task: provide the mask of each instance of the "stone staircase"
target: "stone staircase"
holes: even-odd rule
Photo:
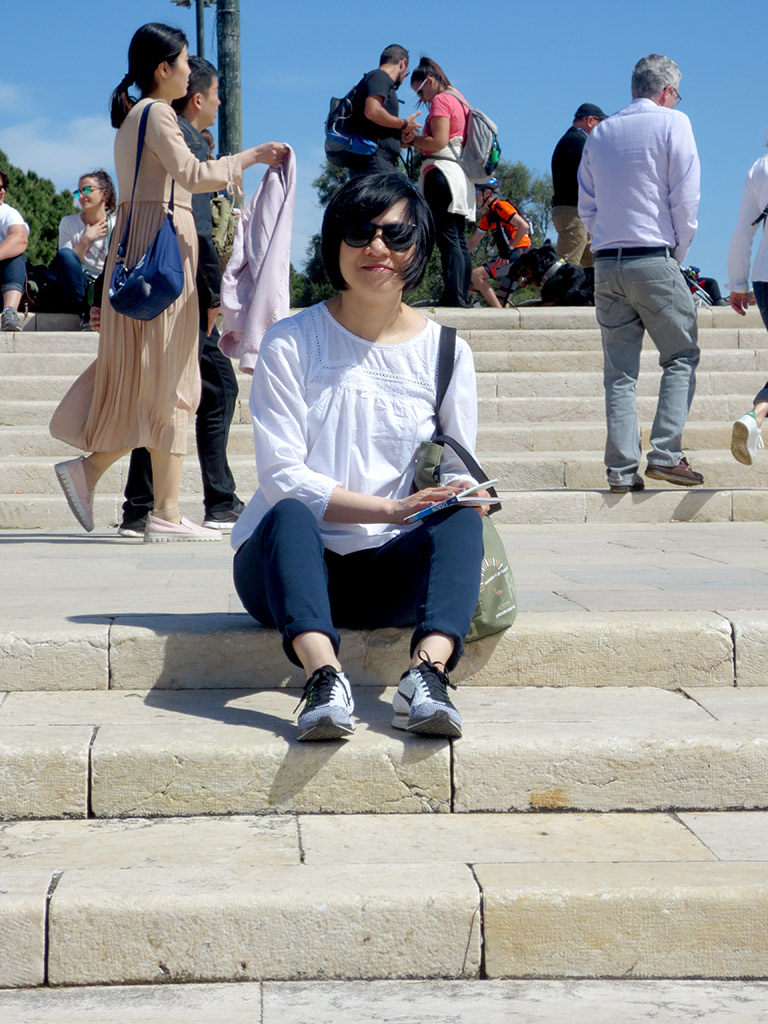
[[[66,453],[45,431],[54,404],[96,349],[93,335],[43,331],[1,336],[0,542],[6,582],[0,601],[0,988],[315,979],[768,978],[768,653],[766,466],[738,467],[728,452],[730,425],[768,375],[768,336],[752,315],[744,327],[729,310],[702,310],[702,367],[686,440],[692,464],[706,474],[708,489],[681,493],[672,487],[613,497],[603,489],[600,343],[590,310],[522,310],[436,311],[439,322],[456,323],[475,351],[481,399],[480,459],[506,495],[502,533],[519,580],[521,612],[513,631],[470,647],[456,677],[466,736],[457,742],[405,736],[390,729],[392,687],[407,662],[407,640],[399,630],[346,633],[342,656],[355,688],[357,731],[349,742],[298,745],[294,725],[301,680],[285,661],[275,634],[252,625],[234,597],[226,544],[157,551],[115,536],[124,467],[114,467],[98,500],[96,534],[78,532],[54,481],[50,463]],[[245,388],[232,434],[232,462],[242,498],[254,488]],[[649,420],[656,378],[652,352],[644,353],[641,416]],[[184,478],[186,510],[200,515],[200,484],[190,457]]]
[[[699,310],[702,357],[696,393],[685,436],[686,449],[693,467],[704,474],[706,487],[687,491],[663,483],[640,494],[615,496],[606,491],[602,452],[605,436],[600,341],[592,309],[523,309],[515,310],[440,311],[441,322],[457,325],[474,350],[478,375],[480,429],[477,449],[488,474],[499,479],[506,501],[496,521],[515,523],[714,521],[765,521],[768,459],[746,468],[735,461],[729,451],[731,423],[751,407],[753,397],[768,375],[768,336],[755,310],[743,320],[724,307]],[[81,332],[27,331],[0,337],[0,490],[0,528],[32,529],[68,527],[72,520],[51,469],[51,461],[71,453],[68,447],[50,438],[46,427],[54,408],[77,374],[95,357],[97,336]],[[231,463],[240,490],[245,497],[257,488],[248,405],[251,378],[240,374],[240,394],[230,441]],[[96,526],[115,526],[119,519],[128,460],[123,460],[107,473],[96,497]],[[655,348],[646,340],[637,401],[645,445],[655,406],[659,373]],[[195,456],[186,461],[183,480],[183,510],[200,520],[202,488]],[[193,434],[187,448],[194,453]]]

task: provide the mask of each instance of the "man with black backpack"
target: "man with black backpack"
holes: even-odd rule
[[[381,55],[379,67],[365,74],[350,96],[352,111],[342,130],[358,141],[354,146],[331,153],[326,140],[326,151],[332,162],[350,169],[350,177],[379,172],[391,172],[396,169],[403,133],[412,135],[421,126],[416,123],[417,112],[406,118],[400,117],[397,91],[408,72],[408,51],[398,44],[386,46]],[[365,154],[355,150],[369,148],[373,151]],[[370,145],[366,147],[359,144],[367,141]]]

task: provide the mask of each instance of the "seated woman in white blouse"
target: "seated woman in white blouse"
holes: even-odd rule
[[[109,174],[103,170],[95,170],[81,177],[74,193],[82,212],[67,215],[60,220],[59,228],[58,251],[46,274],[45,304],[52,312],[75,312],[81,314],[84,326],[87,321],[90,304],[88,300],[89,288],[103,271],[114,225],[116,202],[115,186]]]
[[[328,277],[341,294],[272,325],[262,341],[251,392],[259,489],[232,531],[235,586],[246,610],[261,623],[280,629],[287,658],[305,669],[304,708],[298,719],[299,740],[336,739],[352,733],[353,694],[340,662],[338,627],[363,628],[413,626],[410,663],[400,680],[394,700],[395,727],[436,736],[461,737],[461,717],[447,695],[448,672],[458,663],[478,598],[483,553],[481,510],[465,506],[441,511],[413,525],[405,522],[407,516],[466,487],[466,470],[445,451],[442,485],[414,492],[414,457],[420,442],[434,435],[439,327],[402,302],[403,292],[421,282],[434,242],[430,209],[403,175],[379,174],[355,179],[340,188],[326,209],[322,230],[322,254]],[[471,451],[475,448],[477,413],[476,381],[470,346],[457,338],[453,375],[440,410],[441,428]]]

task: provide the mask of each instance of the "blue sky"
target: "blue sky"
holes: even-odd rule
[[[768,3],[750,0],[740,3],[734,16],[722,2],[671,3],[646,0],[639,4],[555,0],[529,5],[477,4],[466,2],[372,5],[344,0],[322,3],[298,0],[286,4],[241,0],[244,146],[274,139],[287,141],[296,149],[299,180],[292,255],[295,266],[302,265],[307,238],[318,229],[321,214],[311,184],[323,161],[322,130],[330,96],[342,94],[374,65],[383,46],[395,41],[409,48],[413,67],[423,51],[440,63],[458,89],[499,123],[503,159],[521,160],[537,171],[548,171],[552,149],[581,101],[598,103],[608,114],[628,102],[631,69],[637,59],[653,51],[671,56],[682,67],[682,109],[691,118],[702,162],[702,192],[698,233],[687,260],[724,283],[728,248],[748,167],[763,152],[768,128],[768,76],[765,53],[768,36]],[[24,0],[24,18],[4,22],[5,44],[0,69],[0,145],[13,163],[53,179],[57,186],[74,188],[79,174],[98,165],[112,169],[112,131],[106,114],[109,94],[127,70],[127,49],[133,30],[146,21],[164,21],[184,28],[195,51],[195,13],[165,0],[79,0]],[[215,62],[214,8],[206,8],[206,56]],[[406,114],[415,109],[415,97],[406,81],[400,91]],[[257,168],[246,175],[246,192],[252,193],[261,177]]]

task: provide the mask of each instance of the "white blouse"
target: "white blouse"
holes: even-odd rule
[[[768,281],[768,246],[765,220],[759,225],[753,226],[752,222],[758,218],[768,203],[768,154],[757,160],[750,169],[747,176],[736,228],[729,247],[728,264],[729,280],[725,287],[730,291],[749,292],[750,266],[751,252],[755,233],[760,227],[761,237],[751,276],[752,281]]]
[[[348,524],[324,522],[323,517],[335,487],[391,498],[403,498],[412,492],[415,469],[414,456],[421,441],[432,437],[435,428],[436,374],[440,328],[431,320],[410,340],[394,345],[374,344],[347,331],[331,315],[323,302],[274,324],[264,336],[255,368],[250,397],[259,487],[232,531],[231,544],[236,550],[249,538],[269,508],[285,497],[299,498],[315,515],[327,548],[341,554],[381,545],[416,526],[384,523]],[[457,338],[453,375],[441,408],[441,429],[474,453],[477,427],[477,393],[472,351],[463,339]],[[443,461],[443,481],[472,477],[448,448]]]

